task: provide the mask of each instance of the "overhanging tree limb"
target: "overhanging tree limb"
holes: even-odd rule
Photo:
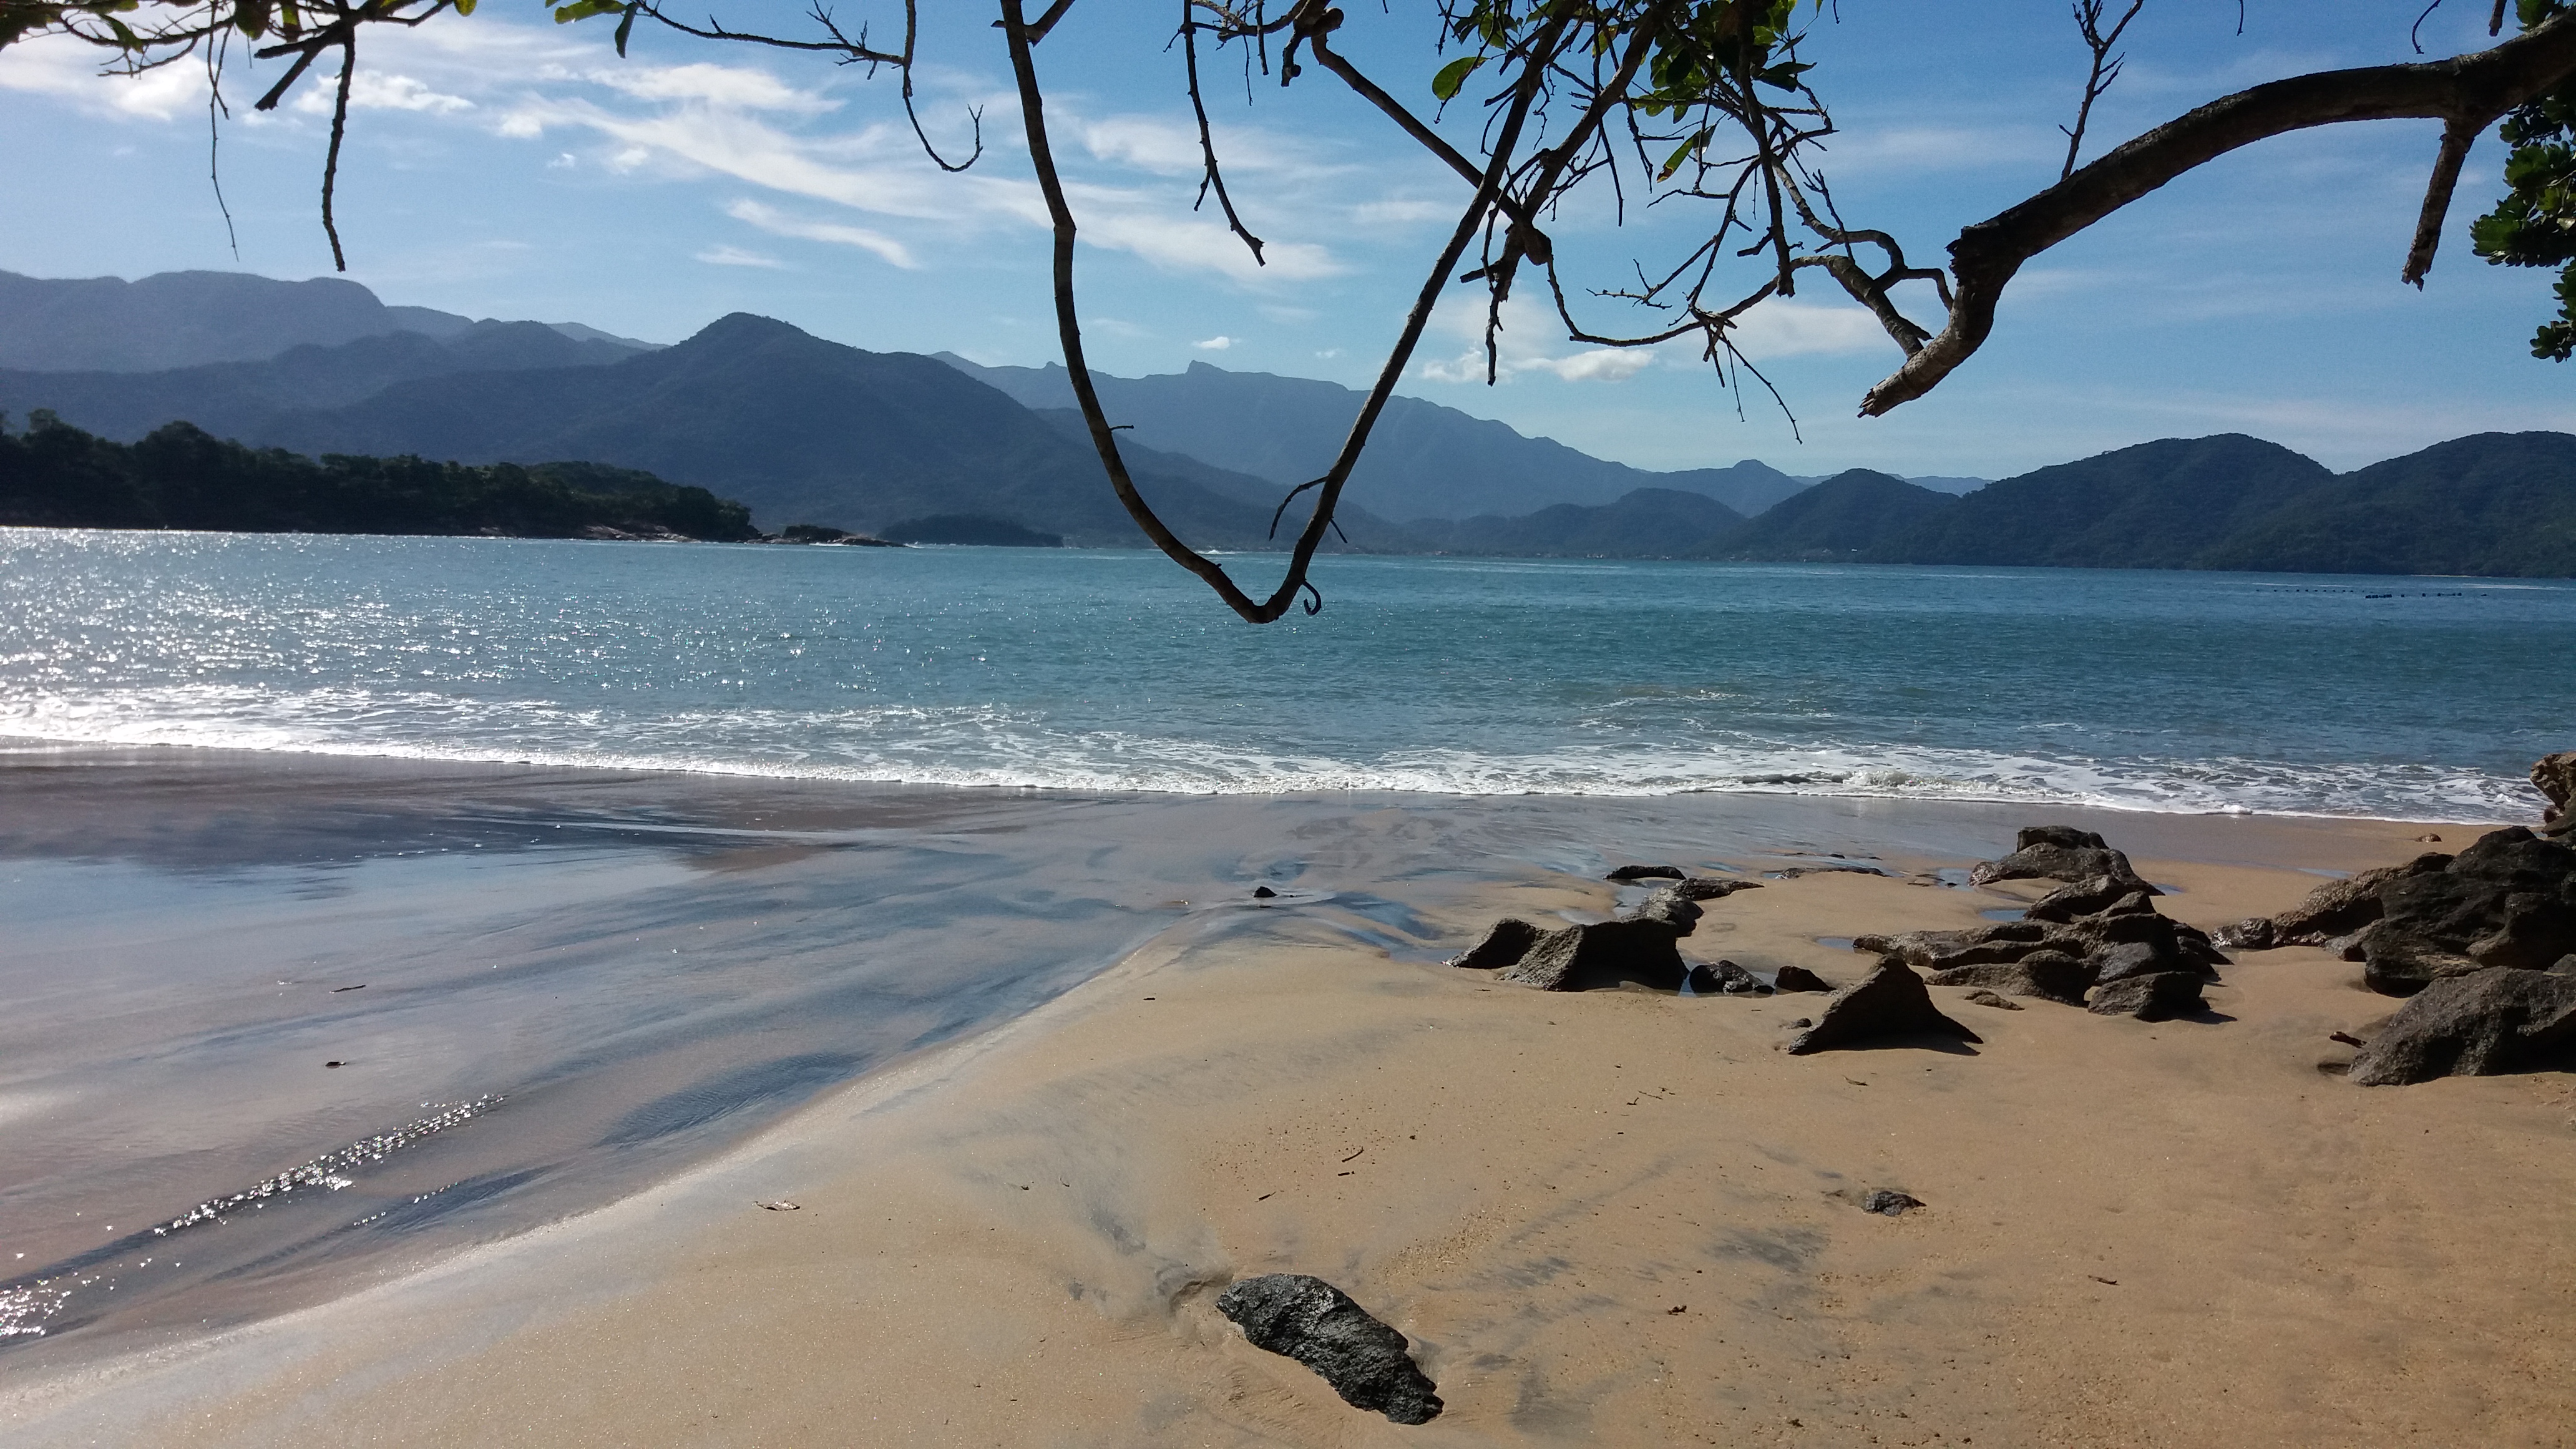
[[[2370,119],[2436,119],[2446,122],[2446,133],[2473,136],[2511,110],[2576,75],[2576,15],[2555,19],[2491,49],[2443,61],[2323,72],[2267,83],[2207,104],[2116,148],[2049,189],[1985,221],[1966,227],[1950,248],[1955,292],[1946,327],[1865,395],[1860,414],[1874,417],[1925,394],[1977,351],[1992,331],[1995,309],[2005,288],[2024,262],[2187,172],[2253,142],[2303,129]]]

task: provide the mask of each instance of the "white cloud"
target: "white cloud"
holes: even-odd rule
[[[0,51],[0,89],[57,97],[93,114],[166,121],[186,111],[202,118],[208,98],[204,69],[186,64],[170,65],[133,76],[100,74],[100,50],[60,37],[43,37],[14,44]]]
[[[1851,353],[1894,348],[1894,344],[1872,314],[1855,304],[1834,305],[1776,298],[1760,304],[1739,319],[1734,336],[1739,348],[1757,361],[1788,356]]]
[[[351,80],[351,111],[380,110],[450,114],[475,109],[475,103],[463,97],[439,92],[412,76],[372,70],[362,62]],[[297,112],[307,116],[329,117],[335,106],[336,71],[309,85],[302,85],[290,105]]]
[[[725,244],[719,244],[695,253],[694,260],[710,265],[775,269],[785,269],[786,264],[778,259]]]
[[[604,67],[590,72],[586,78],[636,99],[666,102],[694,102],[725,109],[782,111],[813,116],[838,109],[841,102],[791,86],[765,71],[744,67],[696,63],[661,67]]]
[[[1622,382],[1654,364],[1654,353],[1651,349],[1587,347],[1565,350],[1563,323],[1551,310],[1522,296],[1504,305],[1501,327],[1495,337],[1491,371],[1497,382],[1532,373],[1545,373],[1566,381]],[[1428,381],[1483,384],[1488,378],[1488,358],[1485,345],[1486,301],[1481,289],[1461,289],[1451,295],[1434,315],[1434,328],[1465,343],[1454,356],[1426,361],[1417,368],[1417,376]]]
[[[725,209],[730,216],[776,235],[828,242],[867,250],[896,267],[911,270],[920,266],[902,243],[875,231],[839,223],[816,221],[789,216],[760,202],[740,198]]]
[[[1204,351],[1221,351],[1229,349],[1234,345],[1235,339],[1225,335],[1220,335],[1192,343],[1193,348]]]

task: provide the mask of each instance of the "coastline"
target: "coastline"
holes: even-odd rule
[[[2101,830],[2176,894],[2165,910],[2202,927],[2285,906],[2327,874],[2405,859],[2425,824],[2307,817],[2195,816],[1799,796],[1427,800],[1383,795],[1292,800],[1036,799],[1005,831],[1127,822],[1120,868],[1154,858],[1204,906],[1152,917],[1145,944],[1030,1008],[883,1063],[710,1158],[593,1210],[378,1279],[330,1301],[214,1333],[12,1374],[0,1410],[13,1442],[371,1442],[1472,1443],[1642,1442],[2091,1444],[2557,1442],[2576,1402],[2559,1317],[2576,1247],[2526,1230],[2576,1188],[2576,1169],[2533,1147],[2570,1130],[2565,1077],[2503,1077],[2368,1091],[2321,1073],[2330,1031],[2364,1029],[2394,1006],[2351,985],[2355,969],[2303,948],[2245,956],[2210,993],[2219,1019],[2146,1025],[2032,1001],[2010,1013],[1934,996],[1987,1040],[1962,1055],[1896,1048],[1789,1059],[1773,1049],[1799,998],[1689,999],[1630,989],[1547,995],[1432,964],[1501,913],[1605,917],[1619,901],[1602,864],[1665,858],[1760,872],[1822,855],[1872,853],[1900,875],[1810,874],[1716,901],[1684,952],[1854,979],[1865,962],[1818,939],[1972,923],[2016,894],[1911,886],[1901,875],[1966,866],[2039,817]],[[1320,1273],[1410,1335],[1450,1409],[1418,1430],[1351,1411],[1300,1366],[1249,1348],[1211,1306],[1228,1277],[1270,1270]],[[732,784],[812,806],[801,834],[892,793]],[[1861,1213],[1847,1198],[1886,1185],[1929,1204],[1898,1220]],[[2509,1238],[2528,1272],[2502,1281],[2489,1260]],[[700,788],[659,778],[635,787],[666,800]],[[1288,892],[1266,908],[1241,894],[1266,879]],[[380,781],[423,767],[334,765]]]

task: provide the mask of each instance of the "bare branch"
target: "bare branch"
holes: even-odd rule
[[[1182,543],[1142,497],[1126,467],[1087,366],[1077,311],[1073,276],[1077,228],[1052,155],[1023,0],[1000,0],[1002,22],[1020,97],[1028,146],[1053,229],[1053,279],[1059,334],[1069,378],[1096,449],[1122,506],[1159,550],[1209,585],[1239,617],[1258,624],[1278,619],[1305,594],[1315,594],[1310,614],[1321,606],[1306,573],[1333,520],[1342,489],[1424,331],[1450,271],[1495,205],[1522,128],[1545,78],[1545,66],[1571,26],[1571,15],[1560,14],[1546,21],[1515,91],[1483,181],[1417,296],[1407,320],[1334,463],[1321,481],[1320,497],[1293,547],[1285,577],[1269,598],[1256,600],[1241,589],[1221,566]]]
[[[2105,10],[2105,0],[2075,0],[2073,14],[2091,55],[2090,67],[2074,127],[2059,129],[2070,138],[2060,180],[2074,172],[2092,109],[2122,71],[2125,59],[2111,54],[2126,29],[2142,9],[2146,0],[2133,0],[2118,22],[2106,33],[2099,26]]]
[[[336,271],[345,272],[347,267],[334,216],[334,195],[355,66],[355,37],[353,27],[341,39],[342,63],[338,81],[321,196],[322,221],[333,252]]]
[[[1232,232],[1244,241],[1257,265],[1265,265],[1262,240],[1251,232],[1238,215],[1224,182],[1201,89],[1195,41],[1198,26],[1192,14],[1196,0],[1182,0],[1181,36],[1184,50],[1188,94],[1194,111],[1203,160],[1203,179],[1193,211],[1203,204],[1212,188]]]

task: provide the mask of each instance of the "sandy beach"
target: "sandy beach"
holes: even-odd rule
[[[1275,1445],[1447,1444],[2548,1445],[2576,1442],[2576,1239],[2560,1229],[2576,1188],[2576,1093],[2560,1073],[2363,1090],[2329,1071],[2396,1003],[2359,989],[2358,968],[2304,947],[2238,956],[2198,1018],[2148,1024],[2027,999],[2011,1012],[1932,992],[1983,1044],[1783,1054],[1784,1025],[1820,997],[1682,997],[1634,987],[1548,994],[1436,964],[1499,914],[1602,920],[1621,904],[1597,863],[1614,856],[1761,873],[1837,848],[1896,874],[1810,873],[1714,901],[1684,955],[1856,980],[1869,962],[1841,945],[1861,933],[1972,925],[2039,893],[2029,882],[1971,890],[1908,881],[1994,853],[2031,811],[1992,806],[1758,799],[1595,803],[1554,812],[1564,837],[1514,855],[1417,857],[1548,817],[1550,806],[1366,802],[1376,854],[1326,851],[1277,901],[1178,914],[1116,965],[1021,1016],[874,1071],[703,1164],[597,1209],[417,1266],[374,1268],[345,1297],[195,1337],[167,1334],[83,1360],[0,1362],[0,1428],[11,1443]],[[2205,927],[2288,906],[2322,879],[2474,838],[2462,825],[2046,812],[2126,847],[2174,917]],[[1252,1348],[1213,1305],[1230,1280],[1277,1270],[1322,1275],[1407,1335],[1448,1408],[1419,1428],[1353,1410],[1299,1363]],[[1317,837],[1331,801],[1233,808],[1236,817]],[[1408,930],[1371,939],[1343,892],[1401,901]],[[1899,1188],[1926,1205],[1895,1219],[1859,1210],[1871,1189]]]

